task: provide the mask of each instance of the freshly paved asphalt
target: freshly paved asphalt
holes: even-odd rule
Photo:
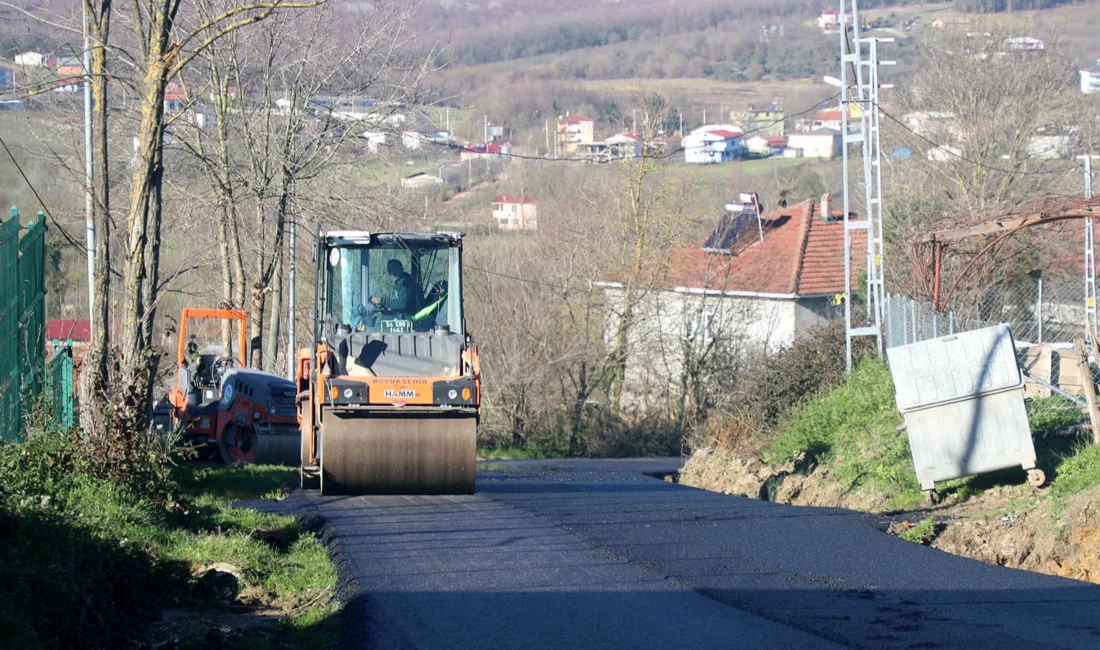
[[[844,510],[787,506],[695,490],[645,475],[676,470],[679,459],[635,461],[506,461],[482,465],[476,495],[456,497],[322,497],[316,493],[299,493],[268,508],[320,515],[342,576],[345,606],[345,646],[349,648],[770,648],[860,647],[864,648],[1015,647],[1100,648],[1100,586],[987,565],[905,542],[882,533],[878,518]]]

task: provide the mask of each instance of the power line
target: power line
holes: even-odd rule
[[[510,275],[489,270],[467,264],[466,268],[488,274],[520,282],[536,285],[545,286],[557,290],[563,290],[565,287],[523,277]]]
[[[1036,171],[1016,170],[1011,170],[997,167],[976,161],[935,142],[907,125],[901,120],[885,110],[880,105],[875,104],[879,111],[889,119],[900,126],[906,131],[914,135],[926,143],[947,154],[968,163],[987,170],[996,172],[1026,176],[1037,176],[1061,174],[1074,169],[1072,166],[1058,169]]]
[[[86,254],[88,249],[70,234],[56,219],[47,206],[39,193],[27,176],[5,141],[0,137],[0,143],[6,152],[19,173],[38,201],[46,215],[70,245]]]

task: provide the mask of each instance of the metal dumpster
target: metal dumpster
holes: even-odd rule
[[[1035,468],[1036,457],[1023,399],[1024,381],[1018,366],[1012,334],[1008,326],[1002,325],[956,334],[889,349],[887,355],[896,391],[897,406],[904,417],[917,476],[922,489],[931,493],[936,482],[1017,466],[1027,470],[1029,481],[1037,487],[1045,481],[1042,471]]]

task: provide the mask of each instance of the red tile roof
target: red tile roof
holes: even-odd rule
[[[833,219],[826,221],[821,218],[818,203],[806,201],[784,208],[780,208],[765,216],[764,241],[759,243],[755,227],[744,234],[745,247],[736,254],[704,253],[700,244],[679,250],[671,256],[666,274],[662,281],[665,286],[759,293],[792,294],[803,296],[841,293],[844,285],[842,208],[832,208]],[[857,238],[853,245],[853,288],[862,270],[866,248],[866,238]]]
[[[769,135],[759,136],[771,146],[785,146],[787,143],[787,138],[780,136]]]
[[[467,153],[490,154],[499,154],[503,152],[502,146],[495,143],[480,143],[475,145],[464,148],[462,151]]]
[[[740,136],[743,134],[741,132],[737,132],[721,129],[712,130],[706,132],[719,137],[726,138],[735,138]]]
[[[64,341],[70,339],[74,341],[90,341],[90,320],[82,320],[55,319],[47,321],[46,326],[45,338],[48,340],[58,339]]]
[[[534,204],[534,200],[529,195],[525,195],[501,194],[492,199],[491,204]]]
[[[595,121],[591,118],[583,116],[572,116],[558,120],[561,122],[568,124],[573,124],[585,122],[591,122]]]

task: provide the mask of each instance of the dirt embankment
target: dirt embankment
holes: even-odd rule
[[[886,515],[893,521],[888,531],[897,534],[930,515],[936,519],[935,534],[929,545],[940,550],[994,564],[1100,583],[1100,485],[1060,502],[1032,492],[1028,485],[995,487],[975,495],[950,498],[946,503],[920,510]],[[678,482],[698,488],[796,505],[832,506],[883,513],[889,502],[889,495],[849,489],[831,477],[828,469],[820,466],[797,471],[793,465],[783,466],[770,465],[751,453],[739,454],[717,449],[704,449],[694,453],[681,471]]]

